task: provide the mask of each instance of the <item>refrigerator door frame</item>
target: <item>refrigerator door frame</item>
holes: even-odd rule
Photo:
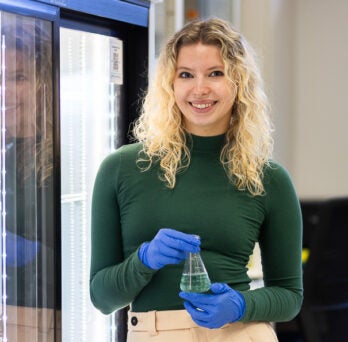
[[[118,21],[110,20],[106,18],[101,19],[93,16],[84,15],[81,17],[82,14],[67,10],[61,10],[61,16],[60,27],[79,30],[112,36],[114,36],[122,40],[124,44],[123,52],[124,70],[124,74],[127,75],[124,79],[124,87],[123,110],[124,108],[122,127],[123,136],[117,139],[117,147],[130,142],[128,134],[128,128],[132,122],[139,114],[140,109],[139,100],[140,90],[144,90],[147,85],[147,77],[142,77],[148,72],[148,31],[146,27],[131,25]],[[113,321],[116,327],[116,341],[121,342],[126,340],[127,330],[127,308],[116,312],[113,317]],[[139,61],[139,54],[144,57]]]
[[[57,20],[59,15],[59,7],[53,6],[36,1],[20,0],[0,0],[0,10],[26,16],[30,16],[48,20],[51,21]]]
[[[147,27],[149,23],[149,13],[150,1],[138,0],[127,1],[121,0],[97,0],[99,1],[91,0],[32,0],[44,3],[54,5],[65,9],[87,14],[96,15],[101,17],[141,26]],[[5,0],[8,1],[12,0]]]

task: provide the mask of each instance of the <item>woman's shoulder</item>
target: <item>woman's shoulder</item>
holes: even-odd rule
[[[265,165],[265,173],[270,174],[284,173],[288,173],[288,172],[285,166],[284,166],[280,163],[277,161],[273,159],[270,159]]]
[[[266,206],[269,210],[275,210],[279,213],[282,212],[286,213],[290,213],[293,215],[298,215],[299,209],[299,201],[297,193],[289,172],[284,166],[277,162],[272,160],[267,165],[264,171],[264,177],[263,181],[265,192],[265,196],[263,196]]]
[[[142,149],[143,148],[143,144],[138,142],[136,143],[126,144],[120,147],[114,152],[116,155],[120,155],[123,157],[137,157],[139,153]]]
[[[127,144],[122,146],[118,148],[114,151],[112,152],[104,158],[101,164],[101,168],[103,169],[114,168],[115,166],[119,166],[122,162],[122,164],[132,162],[130,163],[135,163],[140,151],[142,150],[142,144],[140,143],[134,143],[130,144]]]
[[[274,160],[271,160],[265,165],[264,170],[264,186],[267,188],[274,186],[278,187],[282,185],[286,186],[287,185],[291,185],[292,187],[292,182],[290,174],[288,170],[282,165],[278,162]]]

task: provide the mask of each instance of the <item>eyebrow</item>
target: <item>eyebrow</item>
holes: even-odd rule
[[[191,71],[195,69],[193,69],[185,66],[180,66],[175,69],[178,71],[183,70],[187,71]],[[222,65],[217,65],[215,66],[210,67],[207,69],[208,71],[213,70],[220,69],[224,69],[224,66]]]

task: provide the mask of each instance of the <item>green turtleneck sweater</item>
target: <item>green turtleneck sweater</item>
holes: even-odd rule
[[[201,254],[212,282],[224,282],[243,294],[246,302],[246,311],[242,321],[283,321],[292,319],[299,311],[302,301],[302,274],[301,261],[302,227],[299,203],[288,173],[275,162],[265,170],[264,183],[266,194],[262,196],[252,196],[246,191],[239,191],[228,179],[219,159],[221,148],[224,142],[224,135],[212,137],[192,137],[191,161],[189,167],[177,176],[175,188],[170,190],[158,177],[158,165],[153,166],[149,171],[141,171],[135,162],[142,147],[139,143],[124,146],[103,160],[95,181],[92,204],[92,249],[90,283],[91,302],[106,315],[131,303],[132,311],[171,310],[184,309],[182,300],[178,295],[183,264],[166,266],[159,270],[150,270],[138,259],[138,248],[145,241],[150,241],[161,228],[171,228],[187,233],[196,234],[201,237]],[[260,243],[265,287],[254,290],[249,289],[250,280],[247,274],[247,265],[256,242]]]

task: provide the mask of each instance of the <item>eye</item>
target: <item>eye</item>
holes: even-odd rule
[[[26,81],[27,79],[27,77],[23,74],[19,73],[17,74],[16,75],[16,81],[18,82],[22,81]]]
[[[178,77],[181,78],[191,78],[194,76],[188,72],[184,71],[184,72],[179,73]]]
[[[219,70],[214,70],[216,71],[211,72],[210,76],[213,77],[225,76],[224,75],[224,73],[223,72]]]

